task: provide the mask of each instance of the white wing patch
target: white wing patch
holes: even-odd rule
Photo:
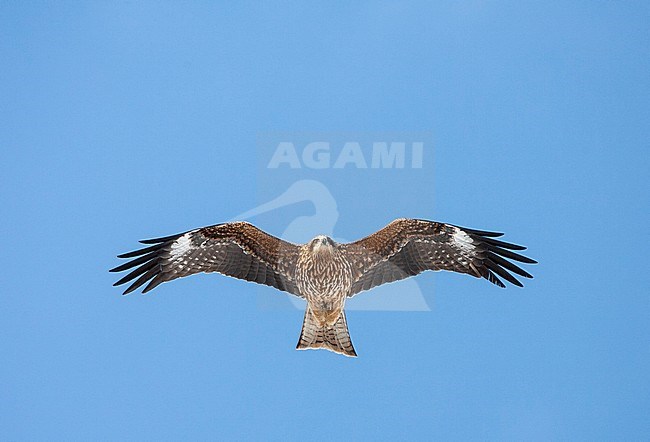
[[[176,240],[172,244],[170,253],[172,258],[175,259],[186,254],[190,250],[191,246],[191,233],[186,233],[188,234],[183,235]]]
[[[453,238],[456,245],[465,253],[469,254],[473,254],[475,247],[473,244],[474,240],[466,233],[460,229],[454,226],[455,233],[453,234]]]

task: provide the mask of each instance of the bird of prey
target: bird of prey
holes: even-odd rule
[[[533,277],[511,261],[533,264],[537,262],[514,252],[525,247],[493,239],[503,234],[459,227],[454,225],[419,219],[397,219],[375,233],[353,243],[338,243],[326,236],[317,236],[306,244],[294,244],[268,234],[247,222],[231,222],[196,229],[170,236],[140,241],[148,247],[117,256],[134,259],[110,270],[115,273],[136,268],[114,284],[119,285],[135,280],[123,293],[127,294],[148,283],[141,293],[146,293],[162,283],[201,272],[213,272],[270,286],[305,299],[307,305],[297,349],[325,349],[351,357],[357,356],[349,335],[344,309],[346,298],[382,284],[400,280],[428,270],[447,270],[484,278],[500,287],[506,287],[499,277],[517,286],[523,286],[511,273],[527,278]]]

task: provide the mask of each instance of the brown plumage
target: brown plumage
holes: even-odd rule
[[[167,237],[141,241],[150,246],[117,257],[134,259],[111,270],[117,272],[136,268],[113,285],[119,285],[135,280],[123,293],[127,294],[146,284],[143,294],[167,281],[201,272],[217,272],[233,277],[271,286],[306,299],[307,307],[297,349],[323,348],[349,356],[356,356],[348,331],[344,308],[346,298],[385,283],[400,280],[427,270],[448,270],[484,278],[501,287],[506,287],[499,277],[517,286],[523,286],[511,273],[528,278],[532,276],[509,260],[532,264],[537,262],[512,251],[526,248],[494,239],[503,234],[463,228],[448,224],[416,219],[398,219],[371,235],[356,242],[340,244],[325,236],[318,236],[306,244],[296,245],[268,234],[246,222],[226,223],[197,229]]]

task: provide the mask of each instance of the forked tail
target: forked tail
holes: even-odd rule
[[[313,313],[309,307],[307,307],[303,324],[299,341],[296,348],[299,350],[324,348],[331,351],[351,357],[356,357],[357,355],[352,344],[348,330],[344,311],[342,311],[336,322],[332,325],[321,326]]]

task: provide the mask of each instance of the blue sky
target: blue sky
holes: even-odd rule
[[[576,440],[649,438],[650,428],[650,281],[647,270],[650,122],[650,10],[645,2],[468,2],[436,3],[287,3],[5,2],[0,6],[0,149],[0,224],[3,234],[0,339],[0,431],[6,439],[70,439],[305,438]],[[397,217],[411,216],[506,232],[506,239],[529,246],[528,254],[539,261],[524,289],[499,289],[485,281],[454,274],[421,274],[416,282],[432,311],[350,311],[347,318],[359,358],[353,360],[326,352],[295,352],[303,314],[298,308],[269,308],[283,294],[217,275],[196,276],[160,286],[147,296],[121,296],[108,269],[118,264],[115,255],[135,248],[138,240],[228,220],[257,206],[299,178],[327,183],[338,205],[337,235],[350,239],[362,237]],[[423,133],[428,135],[422,169],[274,171],[265,170],[265,134],[285,133],[299,141],[317,132],[336,141],[351,133],[367,140],[381,133],[400,133],[406,142]],[[305,202],[254,219],[259,226],[279,236],[293,218],[314,213]]]

